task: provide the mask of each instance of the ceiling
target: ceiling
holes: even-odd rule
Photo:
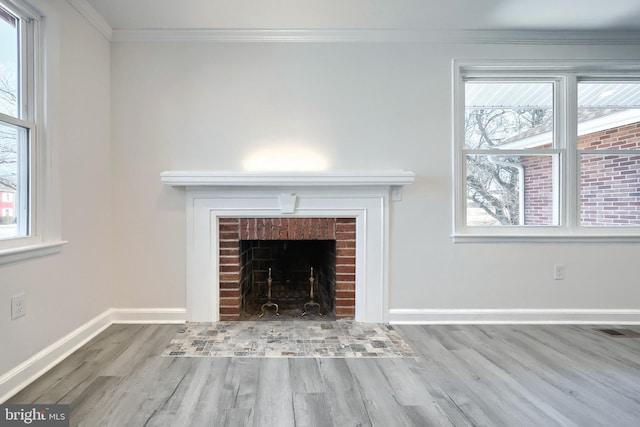
[[[425,30],[555,30],[578,31],[591,30],[614,31],[640,31],[640,0],[634,0],[180,0],[87,0],[115,30],[164,29],[412,29]]]

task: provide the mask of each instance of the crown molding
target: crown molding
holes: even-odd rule
[[[70,5],[75,9],[91,24],[104,36],[107,41],[112,41],[113,29],[100,13],[96,11],[92,5],[85,0],[67,0]]]
[[[640,31],[525,31],[503,30],[418,30],[396,29],[222,29],[146,29],[124,30],[114,29],[111,39],[114,42],[274,42],[365,43],[454,43],[477,44],[522,44],[545,45],[557,44],[580,45],[640,45]],[[68,0],[74,2],[86,0]]]

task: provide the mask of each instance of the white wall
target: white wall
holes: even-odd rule
[[[636,255],[639,245],[567,244],[452,244],[451,239],[451,59],[456,58],[590,59],[603,58],[636,59],[640,53],[639,46],[549,46],[351,43],[116,43],[112,45],[113,187],[120,210],[115,215],[114,299],[117,307],[185,307],[185,241],[184,192],[162,186],[158,177],[162,170],[181,169],[242,170],[244,160],[257,150],[285,141],[312,149],[328,159],[330,169],[403,169],[417,172],[416,184],[405,189],[403,202],[392,204],[391,243],[391,309],[611,308],[638,308],[640,293]],[[552,281],[552,264],[566,264],[566,281]]]
[[[48,94],[51,98],[50,119],[48,125],[48,142],[55,145],[57,153],[55,171],[59,176],[58,188],[53,197],[59,197],[62,205],[62,238],[69,241],[58,254],[0,266],[0,376],[111,307],[111,228],[112,222],[110,162],[110,60],[109,43],[64,0],[31,2],[47,15],[46,27],[48,42],[48,73],[51,78]],[[10,299],[13,294],[26,292],[27,316],[10,321]]]

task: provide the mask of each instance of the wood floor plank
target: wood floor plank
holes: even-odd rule
[[[253,425],[253,418],[254,412],[252,408],[234,408],[225,410],[225,414],[223,423],[219,425],[222,427],[245,427]],[[214,426],[216,424],[208,424]]]
[[[99,376],[93,380],[89,386],[83,390],[83,393],[70,403],[70,425],[78,425],[84,421],[90,414],[95,412],[98,404],[108,394],[122,381],[122,377],[113,377]]]
[[[179,409],[179,425],[183,425],[200,424],[208,418],[223,420],[225,415],[223,410],[225,405],[221,405],[221,402],[226,402],[229,398],[224,386],[224,379],[231,362],[229,358],[222,358],[220,359],[210,359],[204,364],[207,369],[202,375],[204,378],[204,382],[198,381],[198,388],[191,397],[191,402],[183,402]],[[186,381],[185,386],[189,389],[193,387]]]
[[[487,357],[485,353],[490,352],[497,344],[490,336],[483,336],[483,341],[478,341],[474,335],[475,329],[471,327],[467,327],[462,331],[448,337],[455,342],[455,350],[451,351],[452,355],[474,375],[479,383],[484,385],[483,390],[487,400],[492,400],[501,407],[504,413],[511,414],[514,418],[513,422],[519,425],[565,425],[569,426],[574,425],[571,421],[543,400],[536,400],[536,396],[514,378],[512,373],[506,372],[501,363],[508,354],[503,354],[494,358]],[[442,334],[446,330],[440,329],[434,334]]]
[[[480,377],[459,360],[459,356],[454,352],[465,348],[453,335],[460,332],[460,327],[456,327],[451,330],[440,327],[423,327],[422,336],[426,332],[431,339],[436,338],[436,342],[431,342],[425,347],[418,334],[418,340],[413,343],[423,354],[428,354],[432,361],[427,367],[427,387],[439,406],[446,409],[447,413],[456,424],[461,423],[473,425],[490,425],[497,420],[501,420],[500,425],[518,425],[518,416],[504,408],[500,396],[494,393],[483,384]]]
[[[613,422],[617,425],[634,425],[640,417],[638,405],[633,401],[634,395],[620,395],[617,391],[605,387],[590,375],[586,374],[586,367],[580,364],[580,356],[576,346],[571,352],[557,350],[561,343],[557,341],[551,341],[539,335],[541,328],[520,328],[520,333],[511,333],[511,340],[529,349],[527,353],[521,355],[533,364],[538,364],[538,370],[547,374],[552,371],[554,379],[549,378],[549,380],[560,382],[568,389],[572,390],[571,394],[583,404],[583,410],[589,413],[593,419],[605,425],[609,422]],[[622,405],[626,411],[618,410]]]
[[[561,386],[554,379],[553,371],[547,376],[541,376],[539,370],[535,369],[525,354],[507,346],[498,339],[491,338],[491,345],[485,345],[482,340],[486,341],[490,335],[481,328],[476,328],[475,333],[480,335],[473,348],[477,349],[479,354],[494,366],[491,370],[497,369],[494,375],[502,377],[502,381],[513,382],[509,387],[514,389],[528,402],[533,402],[537,408],[562,425],[586,425],[594,419],[585,411],[584,406]],[[548,368],[541,371],[549,372]],[[474,333],[473,328],[470,333]]]
[[[105,426],[284,426],[316,425],[355,426],[555,426],[633,426],[640,417],[640,339],[627,338],[614,339],[594,330],[594,326],[505,325],[393,326],[416,351],[417,358],[370,359],[364,358],[341,359],[164,357],[159,355],[177,330],[177,325],[113,325],[12,398],[7,403],[70,403],[72,426],[100,427]]]
[[[252,358],[235,358],[230,360],[230,364],[228,368],[224,382],[224,389],[229,395],[227,406],[228,409],[251,409],[252,414],[256,403],[257,390],[258,386],[258,377],[260,366],[260,359]],[[237,412],[243,414],[243,410]]]
[[[292,358],[288,360],[289,364],[289,373],[290,385],[293,392],[308,393],[318,393],[324,391],[324,382],[318,366],[318,359],[312,358]]]
[[[329,407],[330,413],[334,423],[338,426],[368,426],[372,425],[361,394],[345,359],[318,359],[319,370],[322,377],[325,390],[325,398]]]
[[[324,393],[312,393],[298,392],[293,394],[293,402],[295,422],[296,427],[335,427],[332,417],[328,416],[330,413],[329,407]]]
[[[401,404],[397,400],[395,396],[395,392],[387,380],[384,374],[380,371],[380,367],[375,359],[364,360],[348,359],[347,364],[358,386],[359,390],[364,402],[367,413],[373,425],[391,425],[399,427],[412,425],[411,421],[404,411]]]
[[[584,367],[579,363],[581,350],[578,346],[566,353],[553,349],[557,343],[538,338],[531,327],[521,327],[508,334],[512,348],[528,348],[527,352],[520,352],[520,358],[533,368],[546,381],[565,391],[570,397],[560,401],[566,412],[566,405],[577,401],[580,405],[579,410],[590,422],[605,425],[615,420],[615,425],[631,421],[635,416],[628,413],[629,408],[634,411],[635,405],[624,405],[624,399],[616,403],[608,403],[607,398],[610,393],[602,389],[587,376],[580,372]],[[627,406],[627,410],[619,412],[615,409],[623,406]],[[627,398],[637,394],[637,388]],[[602,367],[608,366],[603,362]],[[613,408],[613,413],[608,412]]]
[[[260,360],[260,365],[254,417],[254,426],[280,426],[284,427],[295,426],[295,421],[293,405],[293,399],[289,379],[289,369],[288,360],[284,358],[265,358]]]
[[[405,412],[412,421],[420,420],[419,425],[450,425],[452,422],[440,406],[430,391],[434,377],[429,374],[429,370],[421,365],[417,359],[403,359],[393,358],[379,360],[380,370],[394,391],[394,397],[402,406]]]

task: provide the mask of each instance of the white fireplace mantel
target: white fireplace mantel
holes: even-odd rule
[[[275,187],[279,186],[294,187],[304,186],[321,187],[364,186],[381,186],[399,187],[413,183],[415,179],[415,173],[407,171],[381,170],[379,171],[334,171],[312,172],[249,172],[227,171],[168,171],[162,172],[161,177],[162,182],[171,186],[199,187],[204,186],[246,186]]]
[[[206,322],[219,320],[219,276],[217,224],[220,217],[352,217],[356,219],[356,322],[388,323],[389,296],[389,200],[401,201],[401,188],[415,181],[414,172],[385,170],[379,171],[272,172],[188,171],[167,171],[160,174],[164,185],[186,189],[187,263],[187,315],[189,320]]]

